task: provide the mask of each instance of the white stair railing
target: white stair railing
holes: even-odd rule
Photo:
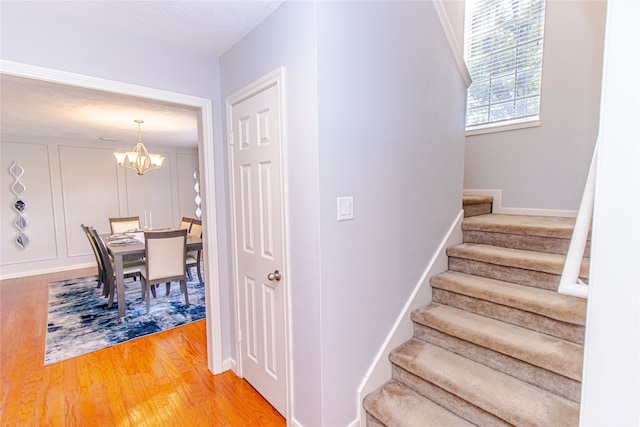
[[[558,289],[559,293],[585,298],[587,298],[589,287],[579,279],[579,275],[586,244],[590,230],[594,204],[595,188],[595,178],[597,166],[597,160],[598,142],[596,142],[592,160],[575,224]]]

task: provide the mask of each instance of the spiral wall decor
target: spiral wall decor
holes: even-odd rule
[[[194,188],[196,195],[194,200],[196,205],[196,208],[194,212],[196,217],[196,218],[201,219],[201,201],[200,190],[199,177],[199,173],[197,169],[195,169],[193,175],[195,182]]]
[[[24,170],[17,162],[13,161],[9,169],[10,174],[14,177],[15,180],[11,187],[12,192],[16,195],[16,199],[12,206],[19,216],[14,223],[14,224],[18,230],[18,236],[15,241],[20,248],[25,249],[31,240],[24,230],[29,223],[24,213],[27,205],[22,196],[26,189],[25,185],[20,180],[24,172]]]

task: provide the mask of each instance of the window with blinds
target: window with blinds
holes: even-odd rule
[[[539,120],[543,44],[545,0],[467,0],[465,31],[465,59],[473,82],[468,90],[466,122],[466,130],[470,131],[535,121]]]

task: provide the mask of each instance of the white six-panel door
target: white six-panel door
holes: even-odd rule
[[[230,125],[231,129],[233,212],[235,228],[235,251],[237,311],[240,372],[278,411],[286,417],[286,325],[285,316],[286,304],[284,264],[284,234],[282,205],[281,134],[281,118],[278,85],[274,84],[230,106]]]

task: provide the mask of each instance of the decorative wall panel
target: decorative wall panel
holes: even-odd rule
[[[173,199],[172,188],[172,179],[173,169],[172,160],[168,153],[163,152],[156,150],[152,151],[163,155],[165,160],[161,169],[150,171],[141,176],[137,175],[134,171],[130,170],[125,171],[127,195],[127,216],[140,216],[142,226],[144,219],[144,212],[152,216],[152,225],[154,229],[177,227],[179,222],[179,218],[174,221],[173,209],[174,203],[178,203],[179,198]],[[126,213],[122,212],[122,216]]]
[[[105,233],[110,230],[108,218],[119,216],[119,201],[117,169],[112,149],[82,147],[74,146],[59,146],[62,184],[62,197],[64,209],[67,249],[67,256],[72,257],[90,254],[91,250],[86,237],[79,224],[94,226],[99,233]]]

